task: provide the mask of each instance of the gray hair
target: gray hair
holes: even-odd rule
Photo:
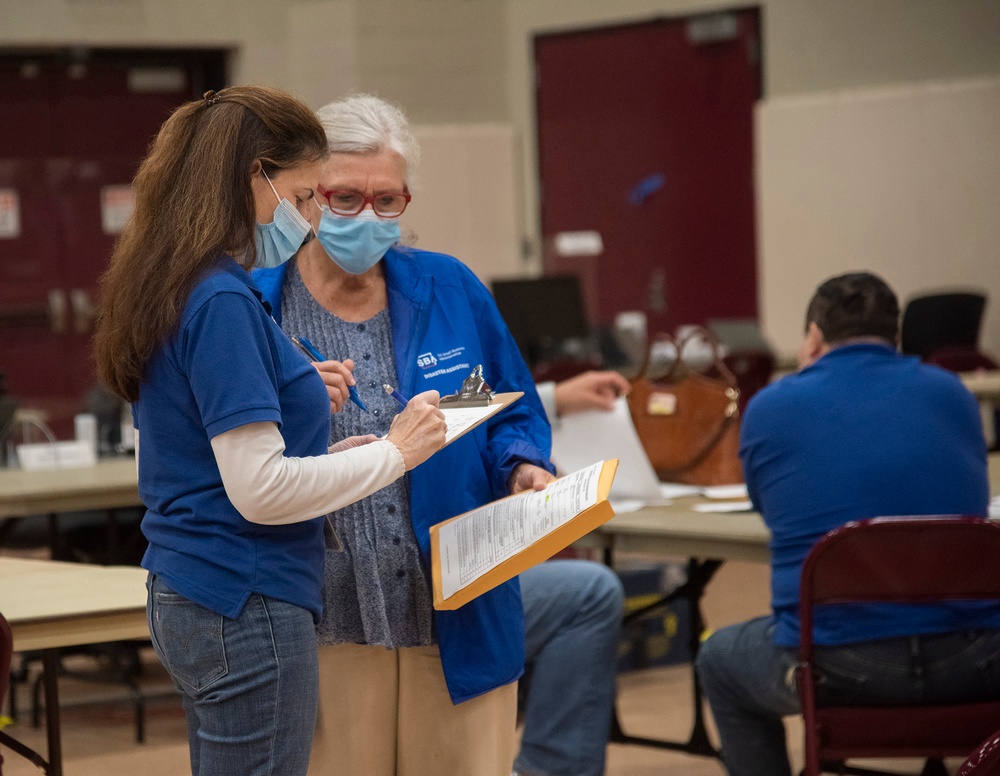
[[[420,150],[407,118],[400,108],[378,97],[368,94],[356,94],[328,104],[318,110],[317,115],[326,133],[331,153],[367,154],[389,149],[399,153],[403,158],[406,164],[408,178],[415,176],[419,164]]]

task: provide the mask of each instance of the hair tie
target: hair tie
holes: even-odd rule
[[[212,90],[209,90],[204,93],[203,98],[208,105],[214,105],[218,103],[221,99],[220,95],[216,91]]]

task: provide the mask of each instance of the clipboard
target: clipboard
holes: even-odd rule
[[[448,423],[445,446],[450,444],[512,404],[524,395],[522,391],[492,394],[490,400],[476,403],[454,402],[439,405]]]
[[[486,382],[483,376],[483,368],[480,363],[473,369],[468,377],[463,382],[458,392],[452,395],[442,396],[440,402],[442,406],[446,405],[450,407],[467,406],[484,406],[490,403],[494,397],[494,391]]]
[[[443,595],[442,548],[441,532],[446,526],[461,520],[477,519],[488,510],[509,501],[525,498],[533,493],[546,493],[530,491],[513,495],[442,522],[430,528],[432,572],[433,605],[436,610],[454,610],[552,556],[615,516],[608,497],[618,464],[617,458],[599,462],[600,468],[597,474],[596,502],[504,559],[488,568],[447,597]],[[574,473],[558,479],[563,480],[580,474]],[[458,561],[448,558],[449,563]]]

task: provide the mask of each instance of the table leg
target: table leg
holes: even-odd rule
[[[120,556],[120,532],[116,509],[107,509],[105,518],[106,522],[107,538],[106,553],[104,562],[110,565],[119,564],[123,562]]]
[[[48,747],[48,760],[49,766],[48,775],[53,776],[62,776],[61,725],[58,692],[59,652],[58,648],[43,649],[43,667],[45,698],[46,724]]]
[[[688,562],[688,577],[686,582],[654,603],[626,615],[625,623],[638,620],[680,598],[685,598],[689,604],[689,615],[693,708],[692,729],[687,741],[676,741],[628,735],[621,726],[616,703],[613,710],[610,741],[614,743],[641,745],[719,758],[720,754],[709,741],[705,722],[702,692],[695,668],[695,660],[704,628],[704,622],[700,608],[700,603],[709,582],[722,564],[722,560],[702,560],[690,558]],[[612,556],[606,550],[605,559],[610,562]]]
[[[63,544],[59,529],[58,513],[48,513],[47,517],[50,558],[53,560],[63,560]]]

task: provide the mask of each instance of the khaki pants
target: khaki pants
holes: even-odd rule
[[[319,648],[320,672],[319,709],[309,771],[310,776],[510,776],[515,750],[516,682],[454,706],[447,691],[437,646],[389,650],[379,646],[337,645]]]

